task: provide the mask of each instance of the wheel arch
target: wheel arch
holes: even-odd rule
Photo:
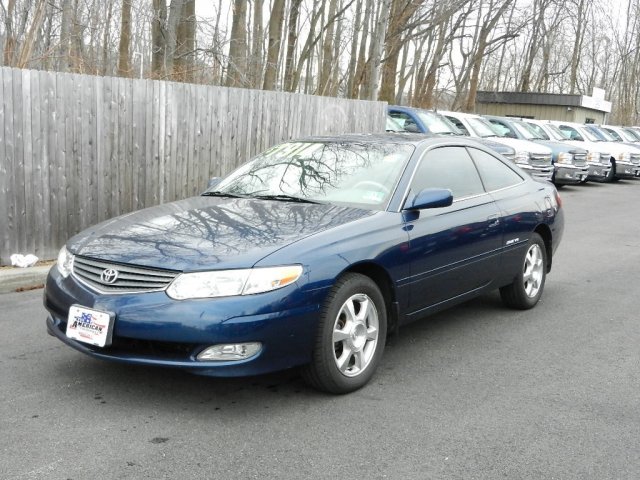
[[[545,224],[539,224],[534,231],[534,232],[541,236],[544,241],[547,261],[546,270],[548,274],[551,270],[552,264],[552,254],[553,250],[552,245],[552,234],[551,230],[549,226]]]
[[[342,273],[358,273],[367,277],[374,281],[382,293],[385,303],[387,315],[387,333],[395,332],[399,323],[396,292],[389,274],[384,268],[377,264],[372,262],[362,262],[350,266]]]

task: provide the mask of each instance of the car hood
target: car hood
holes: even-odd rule
[[[173,270],[186,271],[250,267],[266,256],[294,242],[306,237],[373,214],[373,211],[325,204],[312,204],[250,199],[236,199],[209,197],[195,197],[138,211],[109,220],[87,230],[70,239],[67,246],[71,253],[107,261]]]
[[[567,145],[571,145],[580,148],[585,149],[589,152],[594,152],[612,154],[609,150],[603,146],[599,144],[600,142],[583,141],[573,140],[565,140],[561,143],[566,143]]]
[[[600,142],[595,142],[601,145],[603,149],[607,150],[617,157],[619,155],[626,152],[631,154],[632,148],[628,147],[620,143],[605,141]]]
[[[576,148],[570,145],[563,142],[556,141],[550,140],[536,140],[536,143],[539,143],[552,149],[554,153],[559,152],[587,153],[587,150],[582,147]]]
[[[503,137],[491,137],[491,140],[504,144],[513,148],[518,152],[524,151],[535,154],[551,154],[552,150],[544,145],[538,144],[534,142],[526,140]]]

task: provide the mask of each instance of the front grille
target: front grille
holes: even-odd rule
[[[552,165],[552,158],[551,154],[531,154],[530,159],[530,165],[535,166],[547,166]]]
[[[601,164],[606,166],[610,165],[610,159],[611,157],[609,153],[601,153],[600,156],[600,162]]]
[[[120,264],[85,257],[75,256],[73,264],[73,275],[80,281],[90,287],[102,293],[134,293],[164,290],[180,272],[156,269],[144,267]],[[103,277],[104,270],[113,270],[117,272],[117,279],[111,283],[107,283]]]
[[[578,153],[574,154],[574,160],[573,162],[575,166],[579,167],[583,167],[587,166],[587,155],[583,153]]]
[[[635,165],[640,165],[640,154],[638,153],[634,153],[630,155],[631,159],[631,163]]]

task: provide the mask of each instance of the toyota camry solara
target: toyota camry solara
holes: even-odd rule
[[[215,376],[252,375],[300,366],[306,380],[319,389],[341,394],[364,386],[380,363],[387,335],[407,323],[496,288],[507,306],[520,309],[532,308],[540,299],[563,229],[563,211],[554,185],[533,179],[494,152],[471,140],[386,134],[312,138],[277,145],[234,171],[200,196],[145,209],[104,222],[69,239],[48,277],[44,295],[48,331],[66,344],[92,357],[136,364],[181,368],[199,374]]]

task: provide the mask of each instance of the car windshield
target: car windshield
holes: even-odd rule
[[[475,133],[480,137],[486,138],[489,137],[498,137],[502,136],[493,128],[491,123],[481,118],[477,118],[469,117],[468,122]]]
[[[568,139],[567,135],[564,134],[561,129],[557,127],[557,126],[550,123],[546,123],[543,128],[549,135],[553,140],[566,140]]]
[[[626,134],[621,131],[616,131],[615,129],[608,127],[604,127],[600,129],[604,131],[608,134],[615,139],[615,141],[619,142],[632,141],[627,138]]]
[[[528,127],[536,133],[537,137],[537,138],[545,140],[551,140],[552,139],[548,133],[544,130],[542,126],[528,122],[525,122]]]
[[[513,121],[512,123],[514,127],[522,137],[528,140],[532,140],[541,139],[541,137],[532,129],[528,125],[523,122]]]
[[[595,135],[601,138],[602,140],[611,142],[615,142],[617,141],[610,133],[603,129],[593,126],[589,126],[585,128]]]
[[[404,144],[384,143],[330,142],[290,142],[273,147],[233,172],[216,186],[204,193],[204,195],[228,194],[234,196],[298,201],[303,200],[353,206],[380,211],[385,208],[395,188],[397,182],[414,150],[413,146]]]
[[[636,142],[640,141],[640,133],[635,130],[631,128],[624,128],[623,131],[628,135],[632,142]]]
[[[457,135],[462,135],[462,132],[450,122],[439,115],[431,112],[422,111],[418,111],[417,114],[421,120],[426,126],[430,133],[436,134]]]
[[[593,142],[599,142],[603,141],[602,139],[586,127],[581,127],[577,129],[582,136],[587,140]]]

